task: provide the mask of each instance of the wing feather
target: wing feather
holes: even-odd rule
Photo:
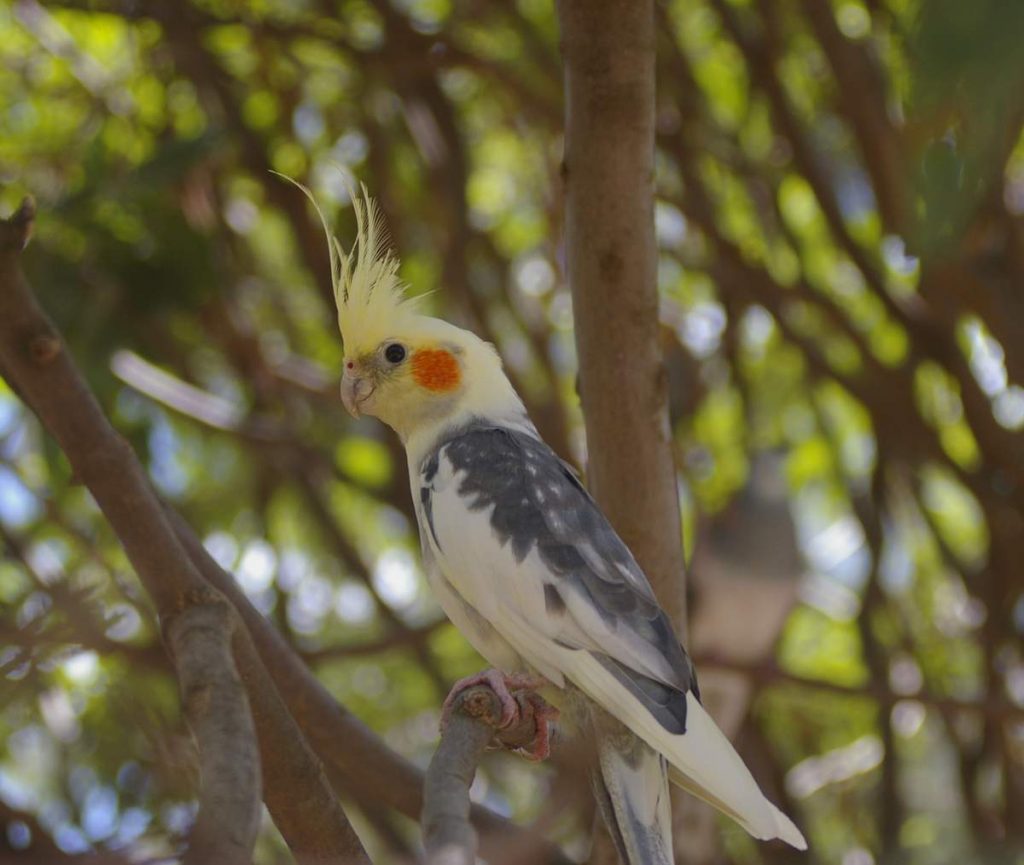
[[[498,427],[472,427],[441,447],[441,455],[456,477],[455,494],[468,510],[487,514],[493,535],[512,552],[519,566],[536,557],[540,592],[548,584],[569,615],[560,617],[560,631],[552,635],[565,644],[608,654],[626,669],[676,689],[681,696],[696,687],[692,667],[638,564],[568,465],[561,461],[543,442],[525,433]],[[522,579],[537,567],[524,566],[516,579]]]

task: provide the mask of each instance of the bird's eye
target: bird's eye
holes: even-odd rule
[[[401,344],[393,343],[387,346],[384,351],[384,357],[389,363],[396,364],[401,363],[406,357],[406,349]]]

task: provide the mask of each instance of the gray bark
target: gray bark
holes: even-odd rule
[[[426,773],[424,784],[424,804],[421,821],[428,865],[475,865],[479,839],[471,823],[471,805],[469,792],[480,760],[489,744],[512,749],[529,746],[537,734],[534,709],[524,690],[516,694],[520,709],[519,720],[506,729],[500,729],[501,704],[497,695],[487,685],[477,685],[461,693],[455,701],[440,742]],[[548,844],[541,836],[522,831],[514,835],[503,833],[500,843],[494,845],[486,860],[493,863],[548,862],[555,861],[548,850]]]
[[[198,813],[183,861],[184,865],[249,865],[260,821],[260,760],[255,730],[245,690],[234,664],[231,643],[237,620],[228,602],[217,598],[206,603],[194,604],[169,620],[165,629],[177,670],[185,717],[198,745],[201,776],[201,789]]]

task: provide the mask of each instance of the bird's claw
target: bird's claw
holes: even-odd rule
[[[507,728],[518,717],[519,707],[509,688],[518,686],[518,676],[508,676],[495,669],[489,669],[459,680],[453,686],[443,704],[440,725],[442,732],[446,728],[456,701],[461,694],[472,687],[483,685],[491,689],[499,699],[502,713],[499,722],[499,728]]]
[[[545,701],[540,695],[532,691],[523,694],[524,700],[531,708],[536,730],[535,738],[527,745],[518,747],[517,752],[526,759],[535,762],[543,761],[550,755],[552,730],[549,723],[557,720],[560,714],[559,710]]]
[[[491,689],[499,699],[501,712],[497,727],[498,731],[507,731],[532,716],[536,729],[536,735],[528,745],[515,746],[515,750],[527,759],[538,762],[550,755],[551,731],[548,724],[559,717],[558,709],[547,703],[535,690],[545,685],[544,679],[526,674],[506,674],[494,669],[489,669],[455,682],[443,705],[440,726],[443,733],[447,726],[456,701],[462,693],[470,688],[482,685]],[[513,691],[518,692],[519,700]]]

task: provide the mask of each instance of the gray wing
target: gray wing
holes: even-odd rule
[[[541,441],[524,432],[500,427],[475,426],[458,434],[439,448],[459,476],[458,493],[473,511],[489,510],[491,529],[501,544],[509,546],[520,563],[535,549],[552,577],[543,587],[547,615],[573,618],[575,627],[566,629],[565,645],[589,652],[642,702],[667,730],[679,734],[686,729],[686,691],[700,698],[693,667],[634,558],[571,469]],[[431,476],[437,455],[425,461],[421,477]],[[425,509],[429,510],[429,486],[420,489]],[[585,640],[573,638],[583,632]]]

